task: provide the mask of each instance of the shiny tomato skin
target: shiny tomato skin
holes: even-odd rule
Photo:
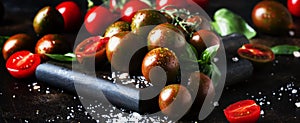
[[[80,7],[74,2],[72,1],[64,1],[66,2],[62,2],[56,6],[56,9],[62,14],[64,21],[64,27],[66,31],[73,31],[79,28],[81,24],[82,19],[82,15]]]
[[[181,109],[188,109],[189,107],[192,103],[192,97],[188,89],[184,86],[180,84],[171,84],[169,85],[164,87],[160,92],[158,102],[160,110],[166,115],[170,117],[175,117],[180,115],[180,111],[185,111]]]
[[[5,42],[2,48],[2,54],[4,59],[7,60],[9,57],[10,56],[14,53],[18,51],[24,50],[33,51],[34,51],[34,46],[32,44],[36,43],[35,42],[32,36],[29,35],[24,33],[19,33],[17,34],[16,34],[12,36],[8,39]]]
[[[38,40],[35,47],[35,54],[39,54],[42,60],[45,61],[49,60],[49,57],[44,54],[63,54],[67,53],[71,51],[71,48],[69,44],[64,36],[60,34],[48,34],[46,35],[45,35]]]
[[[191,4],[195,4],[195,3],[201,7],[203,8],[207,8],[208,4],[209,4],[209,0],[187,0],[187,3],[191,5]]]
[[[20,79],[27,78],[33,76],[37,67],[41,62],[40,56],[38,54],[34,54],[29,51],[23,50],[21,51],[19,51],[10,56],[8,60],[6,62],[6,67],[9,73],[14,77]]]
[[[121,17],[122,15],[121,19],[124,21],[131,23],[132,21],[132,19],[137,11],[143,9],[150,8],[150,6],[143,2],[139,0],[130,0],[130,1],[126,3],[121,11]]]
[[[95,62],[96,64],[101,63],[101,62],[106,60],[106,50],[105,48],[107,43],[109,39],[108,37],[94,36],[93,36],[84,40],[76,46],[75,51],[76,57],[79,63],[83,63],[88,62],[91,60],[95,60]]]
[[[264,45],[256,44],[245,44],[240,48],[238,50],[238,55],[243,58],[248,59],[255,62],[264,63],[272,61],[275,59],[275,56],[272,50],[268,47]]]
[[[159,10],[166,6],[174,6],[178,8],[186,8],[188,5],[186,0],[156,0],[156,9]]]
[[[265,0],[256,4],[252,11],[252,16],[251,14],[252,20],[257,29],[262,32],[273,35],[281,35],[288,34],[288,31],[293,28],[293,20],[291,15],[287,8],[285,6],[278,2],[273,0]]]
[[[289,11],[293,16],[300,17],[300,0],[287,0],[287,6]]]
[[[92,35],[103,35],[107,27],[113,23],[115,18],[115,15],[106,8],[102,6],[94,6],[86,13],[84,23],[85,26],[87,31]]]
[[[224,109],[224,113],[227,119],[230,123],[256,123],[260,116],[260,106],[256,104],[257,103],[253,100],[242,100],[240,101],[239,101],[230,105]]]

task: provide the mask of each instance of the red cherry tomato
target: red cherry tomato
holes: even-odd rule
[[[88,32],[92,35],[100,35],[104,34],[105,31],[107,27],[113,23],[115,18],[115,15],[112,13],[106,8],[102,6],[94,6],[86,13],[85,18],[84,24]]]
[[[188,7],[187,1],[185,0],[156,0],[156,9],[159,10],[166,6],[167,6],[171,5],[169,6],[174,6],[178,8],[184,8]]]
[[[137,11],[143,9],[150,8],[150,6],[143,2],[139,0],[132,0],[128,2],[127,2],[124,6],[122,10],[121,9],[122,20],[126,21],[130,23],[132,22],[132,19]]]
[[[187,3],[191,5],[194,4],[196,4],[203,8],[206,8],[208,6],[209,2],[209,0],[187,0]]]
[[[297,17],[300,17],[300,0],[288,0],[287,3],[288,10],[289,10],[291,14]]]
[[[73,31],[80,28],[81,23],[82,19],[82,15],[80,7],[74,2],[72,1],[65,1],[56,6],[56,9],[62,14],[64,21],[64,27],[66,31]]]
[[[19,51],[15,53],[11,56],[9,58],[6,63],[6,67],[8,71],[13,77],[21,79],[23,78],[27,78],[34,75],[36,69],[39,64],[40,64],[41,60],[39,55],[31,53],[30,51],[22,50],[24,51]]]
[[[230,123],[254,123],[259,119],[260,115],[260,106],[256,104],[257,103],[253,100],[243,100],[238,102],[237,102],[228,106],[228,107],[224,109],[224,113],[227,119]]]
[[[248,59],[255,62],[259,62],[263,63],[273,61],[275,57],[274,53],[272,51],[269,47],[263,45],[255,44],[246,44],[244,45],[240,48],[238,50],[238,54],[243,58]]]

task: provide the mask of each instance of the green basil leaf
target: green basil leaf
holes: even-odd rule
[[[200,57],[200,60],[197,61],[201,64],[210,64],[211,60],[216,54],[219,48],[219,45],[216,45],[209,47],[204,51],[203,52]]]
[[[216,64],[212,63],[211,66],[211,72],[212,70],[211,75],[211,79],[215,86],[217,86],[219,81],[220,81],[221,77],[221,72],[217,66]]]
[[[68,62],[76,61],[76,55],[73,53],[68,53],[66,54],[44,54],[47,56],[52,59],[59,61]]]
[[[243,34],[249,39],[253,38],[256,34],[256,32],[241,16],[237,15],[231,11],[225,8],[222,8],[215,12],[214,17],[215,22],[212,22],[211,24],[214,30],[222,36],[225,36],[234,33],[238,33]]]
[[[299,46],[289,45],[278,45],[271,48],[271,50],[272,50],[274,54],[279,55],[289,55],[293,54],[294,51],[299,51],[300,49],[300,47]]]

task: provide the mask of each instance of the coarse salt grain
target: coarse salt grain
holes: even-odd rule
[[[294,51],[293,53],[294,57],[299,58],[300,56],[300,52],[298,51]]]
[[[296,102],[295,104],[298,109],[300,106],[300,102]]]

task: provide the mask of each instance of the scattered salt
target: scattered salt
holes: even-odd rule
[[[262,109],[260,113],[262,115],[264,115],[264,111]]]
[[[294,51],[293,53],[294,57],[299,58],[300,56],[300,52],[298,51]]]
[[[219,104],[216,100],[216,102],[213,102],[213,106],[215,107],[219,106]]]
[[[35,90],[40,89],[40,86],[34,85],[33,88]]]
[[[237,62],[240,60],[236,57],[234,57],[233,56],[232,61]]]
[[[296,102],[295,104],[298,109],[300,106],[300,102]]]

